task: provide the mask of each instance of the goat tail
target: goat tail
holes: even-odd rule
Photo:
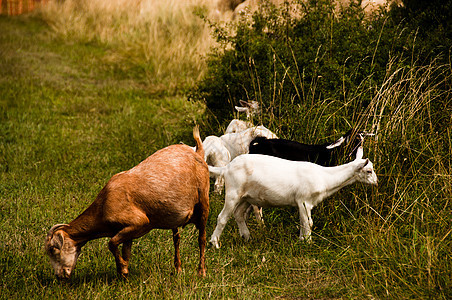
[[[226,167],[217,167],[211,166],[209,165],[208,167],[210,176],[213,177],[218,177],[223,176],[223,175],[225,168]]]
[[[204,157],[204,150],[201,138],[200,136],[199,127],[197,124],[193,129],[193,136],[195,140],[196,146],[196,150],[195,152],[199,154],[203,159]]]

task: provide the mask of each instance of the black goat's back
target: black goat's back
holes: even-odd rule
[[[329,144],[313,145],[304,144],[294,141],[283,139],[268,139],[264,137],[258,137],[251,141],[249,148],[249,154],[260,154],[273,156],[288,160],[299,161],[306,161],[316,163],[325,166],[329,166],[333,164],[332,159],[332,151],[325,147]]]

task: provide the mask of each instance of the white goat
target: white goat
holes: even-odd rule
[[[245,130],[254,126],[253,125],[250,121],[245,121],[237,119],[233,119],[229,124],[226,129],[225,132],[225,134],[232,133],[237,133]]]
[[[256,126],[241,132],[226,134],[220,137],[212,136],[206,137],[203,143],[205,154],[204,158],[208,165],[219,167],[224,167],[233,159],[239,155],[248,153],[251,140],[258,136],[273,138],[278,138],[275,134],[263,126]],[[262,224],[263,222],[262,208],[253,205],[250,210],[246,211],[246,217],[248,217],[252,210],[257,220]],[[214,192],[221,194],[224,184],[224,176],[212,176],[210,177],[215,179],[215,185]]]
[[[235,109],[239,112],[245,112],[247,121],[243,121],[238,119],[233,119],[229,124],[225,131],[225,134],[232,133],[237,133],[245,130],[249,128],[253,127],[253,123],[251,121],[252,117],[256,115],[260,114],[260,112],[259,103],[256,101],[252,101],[248,102],[246,101],[240,100],[241,107],[239,106],[235,106]]]
[[[362,146],[357,151],[356,159],[350,163],[333,167],[325,167],[311,163],[285,160],[275,157],[256,154],[241,155],[225,167],[209,167],[210,175],[224,176],[226,188],[225,205],[218,217],[217,225],[211,237],[210,242],[219,249],[219,238],[228,220],[233,212],[239,228],[240,234],[245,240],[249,240],[250,234],[245,222],[244,213],[250,205],[265,207],[294,206],[298,207],[301,226],[299,239],[310,242],[311,238],[311,228],[313,224],[311,213],[312,208],[319,204],[322,200],[344,187],[357,181],[377,185],[377,177],[373,169],[372,163],[367,159],[362,159],[363,153]]]

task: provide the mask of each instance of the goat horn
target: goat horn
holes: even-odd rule
[[[373,133],[362,132],[361,134],[363,137],[370,136],[375,136],[375,134]]]
[[[249,107],[250,106],[250,102],[249,104],[248,102],[243,100],[239,100],[240,104],[244,107]]]
[[[361,146],[359,146],[356,153],[356,159],[362,159],[363,155],[363,147]]]
[[[68,224],[57,224],[55,225],[49,230],[48,235],[49,236],[53,235],[53,231],[54,232],[60,228],[61,227],[68,226]]]

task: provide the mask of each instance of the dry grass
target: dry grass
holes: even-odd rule
[[[105,62],[114,68],[126,72],[136,72],[144,75],[152,92],[172,91],[192,85],[203,73],[206,67],[204,57],[214,43],[209,27],[200,16],[207,16],[211,10],[212,1],[202,0],[170,0],[166,1],[158,0],[114,0],[110,1],[96,0],[69,0],[65,1],[52,1],[42,9],[43,18],[48,22],[55,32],[65,39],[80,42],[97,42],[107,46],[109,50],[105,58]]]

